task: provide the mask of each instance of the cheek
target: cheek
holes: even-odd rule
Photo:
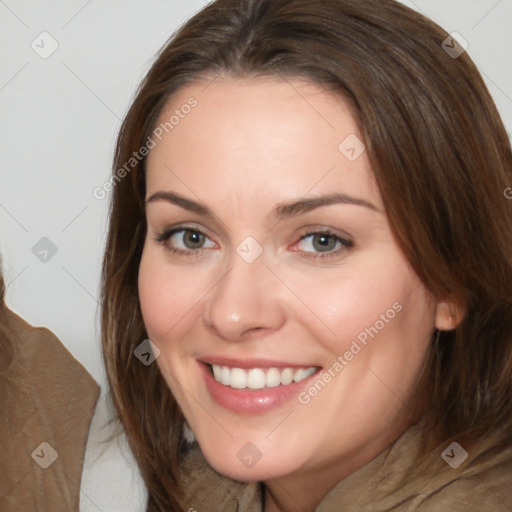
[[[318,279],[305,278],[294,282],[294,291],[305,307],[297,301],[296,312],[298,321],[310,331],[314,332],[316,340],[323,340],[330,352],[341,354],[358,336],[363,340],[369,336],[366,330],[376,326],[378,331],[390,330],[389,326],[393,323],[398,322],[405,300],[417,284],[417,280],[399,261],[391,261],[389,265],[382,264],[383,260],[378,258],[378,264],[364,265],[364,271],[361,266],[345,267],[336,275],[331,274]]]
[[[201,279],[191,279],[188,272],[180,272],[180,268],[174,268],[165,261],[165,254],[157,248],[144,249],[139,269],[138,285],[140,305],[145,325],[149,336],[156,341],[162,341],[167,337],[176,335],[176,330],[183,329],[182,323],[192,311],[197,299],[201,292],[198,288],[201,284]]]

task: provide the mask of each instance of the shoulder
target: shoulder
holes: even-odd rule
[[[2,330],[13,350],[13,356],[8,367],[4,368],[1,375],[0,392],[3,413],[0,417],[0,434],[10,441],[3,447],[0,459],[0,474],[6,475],[5,489],[11,489],[0,501],[0,510],[73,509],[78,502],[80,478],[85,447],[90,423],[99,392],[99,387],[85,369],[67,350],[49,329],[33,327],[11,311],[3,309],[2,320],[9,327]]]
[[[480,471],[468,471],[450,481],[445,481],[437,489],[430,491],[417,508],[418,512],[432,512],[440,510],[449,510],[455,512],[510,512],[512,505],[512,447],[496,458],[495,462],[488,467]]]
[[[7,310],[6,314],[11,327],[10,331],[14,337],[13,342],[16,346],[16,364],[27,370],[37,370],[35,377],[42,374],[50,379],[50,383],[64,378],[68,380],[80,382],[81,385],[86,385],[85,391],[91,390],[97,394],[99,388],[92,378],[85,369],[64,346],[54,333],[45,327],[33,327],[20,317],[11,311]],[[44,386],[45,382],[39,383]]]
[[[185,458],[183,466],[183,480],[185,492],[184,502],[187,506],[186,510],[198,512],[260,512],[261,508],[259,493],[260,486],[259,482],[246,483],[236,481],[218,473],[208,464],[196,442],[190,449]]]
[[[72,355],[50,329],[42,327],[33,327],[13,312],[8,310],[8,320],[11,326],[15,355],[12,376],[9,382],[10,393],[17,413],[27,416],[34,414],[33,418],[43,425],[46,431],[54,432],[56,436],[67,434],[72,427],[89,426],[100,391],[99,387],[87,371]],[[15,396],[26,398],[25,402],[15,400]]]
[[[320,512],[335,512],[342,510],[349,512],[437,512],[441,511],[460,512],[512,512],[512,446],[491,457],[483,457],[494,446],[491,436],[467,448],[467,458],[462,464],[450,466],[442,456],[443,450],[442,445],[419,460],[419,452],[421,425],[411,427],[385,451],[338,483],[327,495],[317,509]]]

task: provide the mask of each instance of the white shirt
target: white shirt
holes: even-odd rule
[[[121,430],[120,426],[109,421],[114,417],[112,405],[103,392],[96,405],[95,412],[90,427],[83,467],[80,494],[80,512],[145,512],[147,503],[147,492],[136,463],[128,444],[124,431],[114,438],[108,441],[113,432]]]

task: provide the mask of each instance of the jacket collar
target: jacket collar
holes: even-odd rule
[[[316,508],[314,512],[383,512],[391,510],[399,512],[446,510],[471,510],[476,500],[490,506],[487,510],[502,510],[501,504],[512,502],[512,446],[485,462],[479,461],[479,455],[486,450],[486,441],[472,446],[467,460],[457,468],[450,467],[442,456],[448,446],[442,445],[423,458],[419,466],[415,463],[421,446],[422,422],[410,427],[393,443],[373,459],[343,479],[330,491]],[[235,481],[218,473],[210,467],[196,444],[187,457],[185,468],[190,472],[185,476],[186,490],[186,505],[199,510],[222,510],[226,512],[263,512],[262,502],[263,484],[258,482],[246,483]],[[421,508],[427,503],[427,508]]]

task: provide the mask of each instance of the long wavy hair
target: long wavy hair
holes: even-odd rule
[[[197,80],[220,75],[247,77],[268,74],[285,79],[302,78],[321,86],[352,104],[394,236],[415,272],[437,299],[450,298],[466,310],[464,318],[455,330],[438,332],[431,342],[425,364],[424,378],[426,389],[422,439],[425,453],[439,443],[456,439],[468,446],[485,436],[488,441],[478,460],[487,460],[512,441],[512,204],[503,194],[512,183],[512,158],[510,144],[500,116],[476,67],[466,52],[456,58],[442,48],[448,34],[427,18],[392,0],[216,0],[194,15],[163,46],[141,84],[119,131],[112,172],[112,189],[109,227],[102,272],[102,332],[103,352],[113,401],[149,492],[148,510],[183,510],[179,466],[188,448],[183,435],[184,418],[156,364],[146,367],[134,357],[134,349],[147,337],[138,298],[138,271],[146,233],[145,198],[145,157],[124,174],[119,171],[150,137],[163,108],[177,91]],[[429,468],[418,464],[425,475]]]
[[[2,394],[2,389],[6,386],[8,381],[12,380],[11,370],[17,351],[17,334],[13,328],[8,308],[5,303],[6,286],[1,268],[2,260],[0,255],[0,397]]]

